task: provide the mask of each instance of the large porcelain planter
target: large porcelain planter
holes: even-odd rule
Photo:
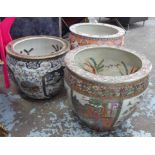
[[[69,43],[64,40],[56,37],[46,36],[28,36],[30,37],[26,37],[18,39],[17,39],[9,43],[6,48],[7,54],[7,60],[8,66],[15,80],[21,91],[27,95],[28,97],[36,99],[43,99],[50,98],[58,93],[61,89],[63,85],[64,65],[64,57],[66,53],[69,49]]]
[[[119,48],[101,45],[99,46],[92,45],[88,46],[77,48],[68,53],[65,58],[65,84],[67,88],[69,101],[73,104],[74,109],[79,118],[89,126],[94,129],[99,130],[110,130],[118,126],[132,114],[135,110],[137,106],[140,102],[145,91],[148,85],[149,79],[149,74],[152,67],[150,61],[143,56],[139,54],[134,51],[123,48]]]
[[[71,32],[69,36],[70,41],[71,49],[73,49],[79,46],[87,45],[91,44],[104,45],[109,45],[122,46],[124,43],[124,39],[125,31],[121,28],[113,25],[98,23],[81,23],[79,24],[75,24],[70,27],[70,32]]]

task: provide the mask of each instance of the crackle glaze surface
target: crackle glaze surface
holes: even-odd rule
[[[73,49],[79,46],[90,45],[88,44],[106,45],[110,45],[123,46],[124,44],[124,39],[125,31],[122,29],[116,26],[107,24],[97,23],[82,23],[78,24],[75,24],[70,27],[70,30],[71,32],[69,36],[70,41],[71,49]],[[95,29],[97,33],[96,34],[94,33]],[[87,29],[91,29],[88,31],[87,33]],[[87,27],[87,28],[84,27],[88,26]]]
[[[65,78],[66,86],[68,93],[68,97],[74,108],[76,113],[82,121],[92,128],[98,130],[110,130],[118,126],[132,114],[141,100],[144,92],[148,86],[149,77],[148,77],[152,67],[150,62],[143,56],[139,55],[132,51],[128,50],[124,48],[120,48],[104,46],[99,46],[93,45],[91,46],[77,48],[67,54],[65,58],[66,69],[65,70]],[[123,75],[122,74],[118,75],[113,73],[111,76],[104,75],[105,65],[102,64],[103,60],[103,57],[106,57],[106,53],[104,51],[105,48],[107,53],[109,49],[116,50],[117,53],[120,49],[122,56],[127,54],[128,61],[124,56],[125,64],[136,65],[136,60],[139,69],[132,73],[128,72],[128,68],[125,66],[122,71],[126,69],[127,74]],[[99,65],[92,57],[98,58],[96,55],[99,55],[99,59],[102,56],[101,62],[99,61]],[[113,55],[109,55],[108,60],[112,59],[114,62],[120,58],[116,56],[113,60]],[[137,57],[141,62],[141,68],[137,59],[134,60],[133,57]],[[88,68],[83,68],[82,62]],[[103,74],[102,75],[98,72],[102,69]],[[135,54],[130,57],[129,53]],[[91,61],[87,58],[91,56]],[[107,61],[106,65],[111,61]],[[132,63],[129,63],[130,58]],[[116,66],[113,64],[112,68]],[[92,72],[93,69],[96,72]],[[124,51],[122,54],[122,49]]]
[[[28,96],[35,99],[39,99],[50,98],[58,93],[63,86],[64,62],[64,56],[68,49],[68,45],[65,41],[58,38],[52,37],[38,36],[40,37],[29,37],[18,39],[8,44],[7,49],[7,60],[9,68],[13,78],[19,87],[21,91],[25,93]],[[49,45],[48,43],[47,45],[45,40],[45,45],[40,46],[37,41],[35,44],[35,39],[39,39],[38,38],[43,40],[44,38],[47,39],[49,38]],[[47,54],[45,50],[45,53],[48,55],[44,55],[44,47],[46,51],[47,49]],[[64,43],[61,45],[61,48],[58,44],[62,43],[60,42]],[[30,41],[28,45],[26,41]],[[22,41],[23,45],[19,45]],[[39,46],[41,49],[37,48]],[[51,46],[51,49],[48,48]],[[64,47],[62,46],[64,44]],[[26,43],[23,42],[25,41]],[[33,41],[32,43],[30,42]],[[32,47],[27,47],[30,46]],[[29,49],[31,50],[26,50]]]

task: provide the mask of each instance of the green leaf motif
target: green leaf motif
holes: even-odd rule
[[[93,63],[96,68],[97,64],[96,61],[91,57],[89,58]]]
[[[126,64],[122,61],[121,62],[124,67],[126,74],[127,76],[128,74],[128,69]]]

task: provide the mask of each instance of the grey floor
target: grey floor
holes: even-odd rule
[[[64,89],[60,95],[50,100],[42,101],[34,101],[25,99],[21,97],[17,90],[15,85],[12,83],[10,90],[5,90],[3,85],[2,76],[0,76],[0,121],[9,131],[9,136],[155,136],[155,68],[154,70],[155,62],[155,18],[152,18],[147,21],[146,22],[144,27],[141,22],[130,26],[130,29],[127,31],[125,39],[125,47],[136,50],[137,52],[145,54],[151,61],[153,65],[153,69],[151,73],[149,86],[143,101],[140,106],[134,114],[121,126],[114,131],[110,132],[97,132],[93,131],[82,124],[80,122],[76,116],[72,112],[72,106],[67,103],[66,97],[66,93]]]

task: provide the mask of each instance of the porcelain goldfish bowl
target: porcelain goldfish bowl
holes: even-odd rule
[[[114,129],[120,125],[135,111],[137,106],[139,105],[143,98],[144,93],[148,86],[149,80],[149,74],[151,70],[152,66],[150,61],[144,56],[134,51],[120,47],[100,45],[101,46],[94,45],[90,45],[77,48],[68,53],[65,57],[65,87],[67,88],[68,100],[73,106],[74,111],[80,119],[84,123],[91,128],[99,131],[103,131],[110,130]]]
[[[77,48],[75,47],[81,46],[93,44],[102,45],[110,45],[119,46],[123,46],[124,42],[124,38],[125,32],[122,28],[112,25],[108,24],[96,23],[78,23],[80,24],[75,24],[71,26],[70,27],[70,33],[69,37],[71,48],[72,49]]]
[[[69,43],[64,40],[57,37],[47,36],[27,36],[29,37],[25,37],[14,40],[9,43],[6,48],[7,54],[7,63],[11,74],[12,74],[15,81],[20,90],[27,96],[34,99],[42,99],[51,98],[59,92],[63,86],[64,68],[64,57],[66,53],[69,49]]]

